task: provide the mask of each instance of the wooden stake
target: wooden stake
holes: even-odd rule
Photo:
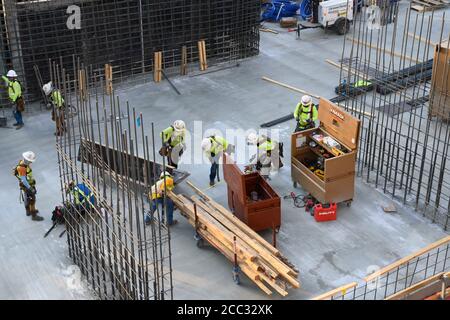
[[[200,69],[201,71],[205,71],[208,67],[207,62],[206,52],[206,48],[205,41],[203,40],[199,41],[198,40],[198,45],[200,64]]]
[[[82,69],[81,68],[78,72],[78,74],[79,82],[78,80],[79,85],[79,89],[80,99],[85,101],[87,97],[87,91],[86,74],[86,70]]]
[[[162,80],[162,52],[160,51],[154,53],[154,80],[157,84],[158,83]]]
[[[111,95],[113,91],[113,86],[112,82],[113,78],[112,66],[109,64],[105,64],[105,84],[106,88],[105,89],[107,95]]]
[[[185,46],[183,46],[181,52],[181,75],[187,75],[187,47]]]

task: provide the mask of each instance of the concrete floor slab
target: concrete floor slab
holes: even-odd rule
[[[324,59],[340,59],[342,37],[316,29],[302,32],[302,40],[295,40],[295,33],[261,33],[261,55],[242,62],[240,67],[195,77],[177,77],[172,80],[183,95],[178,96],[165,81],[157,85],[150,82],[137,85],[131,81],[121,85],[117,93],[139,112],[143,113],[146,123],[153,121],[157,133],[176,119],[184,119],[190,129],[196,121],[202,121],[203,129],[257,129],[260,124],[293,111],[300,97],[285,89],[263,82],[260,77],[267,76],[326,97],[332,97],[339,77],[339,70],[327,64]],[[22,130],[0,129],[0,256],[0,299],[93,299],[86,285],[77,282],[77,272],[68,256],[65,239],[58,238],[59,232],[54,232],[44,240],[43,235],[50,226],[51,210],[61,201],[52,123],[48,113],[36,111],[25,117],[26,127]],[[290,291],[289,299],[306,299],[343,284],[363,278],[373,266],[384,266],[445,236],[444,231],[409,208],[397,204],[398,212],[394,214],[385,214],[381,207],[390,204],[392,200],[358,179],[355,200],[351,207],[340,206],[337,221],[319,224],[301,209],[294,207],[292,200],[282,201],[282,226],[278,240],[279,248],[300,270],[301,289]],[[174,295],[175,299],[268,299],[253,283],[243,277],[241,286],[236,286],[232,280],[232,266],[224,257],[212,248],[198,249],[195,244],[192,227],[176,213],[180,224],[173,228],[172,237]],[[37,224],[25,216],[23,206],[20,202],[16,179],[11,174],[11,170],[20,158],[22,152],[30,149],[38,153],[38,160],[33,166],[38,185],[38,207],[47,221]],[[270,182],[281,197],[293,191],[289,160],[285,159],[286,165]],[[191,172],[191,181],[201,188],[207,188],[209,165],[182,164],[181,169]],[[285,142],[286,156],[290,154],[289,137],[295,126],[292,122],[277,126],[281,141]],[[226,187],[223,183],[207,192],[216,200],[226,206]],[[186,185],[177,187],[177,192],[192,193]],[[271,240],[270,231],[263,236]]]

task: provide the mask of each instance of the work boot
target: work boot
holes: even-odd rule
[[[213,180],[212,179],[209,183],[209,184],[211,187],[215,185],[215,181]]]
[[[24,124],[19,124],[16,126],[16,130],[19,130],[23,128],[24,126]]]
[[[26,214],[27,218],[29,216],[31,216],[31,212],[28,210],[26,210]]]
[[[13,126],[15,127],[20,125],[18,123],[14,123]]]
[[[44,218],[38,215],[36,214],[38,213],[32,215],[32,220],[34,221],[39,221],[37,222],[42,221],[44,220]]]

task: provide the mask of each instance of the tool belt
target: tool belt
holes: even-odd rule
[[[19,97],[16,101],[16,108],[18,112],[21,112],[25,111],[25,105],[23,97]]]

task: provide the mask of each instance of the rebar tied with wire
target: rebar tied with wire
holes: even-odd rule
[[[173,298],[170,232],[163,216],[165,211],[164,207],[151,214],[149,209],[153,201],[147,197],[149,187],[155,183],[160,171],[165,169],[165,165],[156,166],[156,154],[154,145],[149,143],[149,136],[145,133],[143,117],[127,104],[123,106],[117,97],[105,95],[102,83],[87,83],[87,93],[83,94],[79,90],[79,70],[89,70],[74,57],[72,68],[77,71],[73,77],[66,72],[61,58],[60,63],[51,62],[51,78],[56,87],[60,88],[65,98],[66,104],[73,104],[77,111],[77,117],[66,118],[66,132],[61,136],[56,137],[56,147],[59,165],[60,185],[65,211],[65,222],[69,254],[71,258],[80,269],[86,282],[99,298],[104,299],[162,300]],[[80,205],[76,200],[76,196],[68,186],[72,180],[76,186],[82,184],[93,193]],[[152,217],[151,223],[146,227],[144,220],[145,214]],[[154,144],[154,132],[152,123],[150,137]],[[56,110],[59,117],[64,109]],[[125,113],[128,117],[120,117]],[[74,87],[68,84],[75,83]]]

